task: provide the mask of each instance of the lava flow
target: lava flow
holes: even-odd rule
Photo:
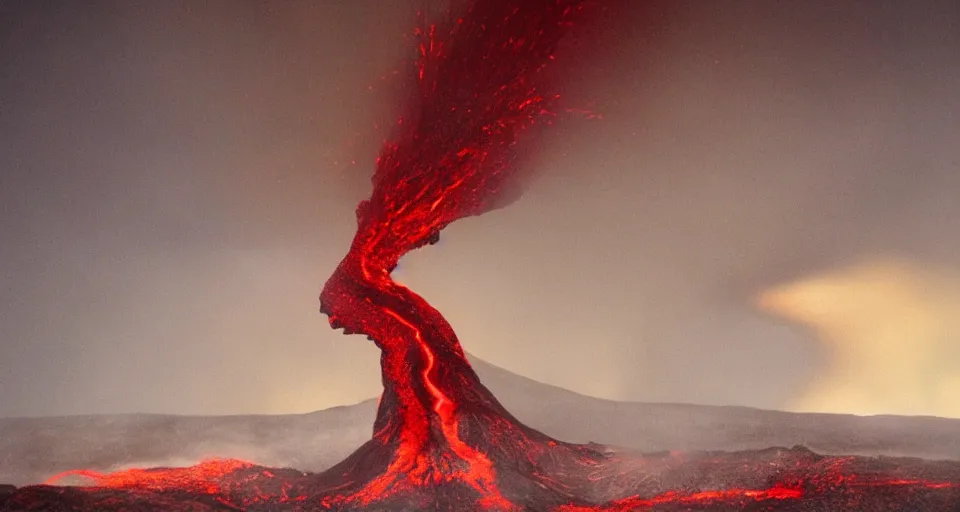
[[[357,207],[358,230],[351,246],[320,295],[321,310],[335,329],[367,335],[381,350],[383,390],[371,439],[342,462],[320,474],[266,468],[239,461],[208,461],[192,468],[130,470],[107,474],[81,471],[60,475],[87,478],[91,487],[35,486],[21,489],[5,499],[7,510],[379,510],[495,511],[758,510],[890,510],[949,510],[960,501],[960,463],[881,458],[821,456],[801,447],[731,453],[637,454],[598,445],[576,445],[555,440],[517,421],[479,381],[449,323],[421,297],[389,277],[402,255],[437,241],[441,230],[453,221],[499,208],[513,199],[522,147],[538,128],[550,122],[559,98],[546,74],[561,39],[585,14],[585,0],[478,0],[460,17],[420,29],[414,93],[397,125],[398,133],[379,156],[371,196]]]

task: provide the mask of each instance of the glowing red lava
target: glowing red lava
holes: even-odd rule
[[[123,471],[109,474],[80,471],[65,475],[91,478],[92,488],[38,487],[22,489],[6,502],[19,511],[61,506],[77,510],[528,510],[532,511],[719,510],[850,510],[888,510],[891,505],[916,510],[941,510],[960,501],[960,464],[908,460],[821,456],[800,447],[751,452],[639,455],[595,445],[575,445],[555,440],[518,422],[477,379],[450,324],[421,297],[389,277],[402,255],[438,240],[440,231],[454,220],[502,207],[511,199],[526,136],[550,120],[558,98],[545,72],[563,35],[584,15],[585,0],[477,0],[461,17],[420,30],[414,94],[397,124],[397,136],[383,148],[374,174],[372,196],[357,207],[358,230],[348,252],[321,292],[321,308],[334,328],[367,335],[382,350],[383,391],[371,439],[341,463],[320,474],[260,467],[239,461],[209,461],[190,468]]]

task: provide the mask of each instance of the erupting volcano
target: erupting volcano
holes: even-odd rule
[[[515,198],[523,148],[536,131],[554,119],[559,97],[552,85],[554,54],[565,33],[589,17],[584,0],[477,0],[459,17],[419,29],[414,91],[393,136],[378,158],[371,197],[357,206],[357,232],[348,252],[320,294],[320,309],[343,334],[364,334],[381,349],[383,390],[371,439],[345,460],[320,475],[288,469],[270,469],[239,461],[212,460],[190,468],[121,471],[110,475],[78,470],[73,475],[92,479],[93,487],[34,486],[18,490],[5,500],[8,510],[350,510],[529,511],[724,510],[949,510],[960,502],[960,464],[904,459],[822,456],[800,447],[736,453],[638,454],[599,445],[563,443],[522,424],[479,382],[453,330],[440,313],[417,294],[391,279],[391,273],[405,253],[437,241],[442,229],[455,220],[500,208]]]

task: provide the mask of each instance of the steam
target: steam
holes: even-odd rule
[[[828,366],[792,406],[799,411],[868,414],[897,414],[960,417],[960,377],[956,374],[960,359],[960,275],[944,269],[922,267],[907,260],[895,258],[875,258],[847,267],[808,277],[767,290],[759,296],[758,304],[764,311],[811,328],[830,352]]]

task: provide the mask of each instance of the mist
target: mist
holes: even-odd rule
[[[904,271],[874,270],[871,278],[924,283],[914,295],[896,287],[885,289],[890,302],[956,303],[948,277],[960,273],[960,116],[960,5],[950,0],[916,2],[654,1],[601,22],[602,59],[580,64],[564,84],[564,105],[600,113],[603,119],[567,118],[548,134],[533,162],[536,178],[519,201],[502,210],[458,222],[443,232],[440,243],[405,257],[394,276],[433,303],[453,325],[468,353],[535,380],[602,398],[836,412],[960,415],[929,396],[941,389],[919,382],[931,370],[954,390],[960,371],[955,326],[926,343],[906,328],[882,345],[866,330],[823,333],[823,323],[808,312],[840,296],[782,292],[780,307],[764,306],[758,298],[820,276],[842,274],[893,254]],[[374,158],[396,111],[396,84],[418,8],[423,2],[357,0],[317,2],[181,2],[0,2],[0,204],[3,239],[0,248],[0,416],[141,412],[216,414],[305,412],[365,400],[380,392],[379,352],[362,337],[333,333],[317,310],[317,294],[348,246],[355,227],[354,206],[368,193]],[[884,382],[863,378],[853,383],[836,368],[850,358],[867,360],[885,346],[931,349],[938,356],[902,375],[904,396],[882,400]],[[935,325],[956,325],[953,306],[924,307]],[[836,320],[873,315],[864,308],[828,309]],[[905,309],[890,308],[883,318],[896,328]],[[852,302],[872,289],[852,286],[842,292]],[[852,348],[842,357],[830,349],[830,339]]]
[[[960,275],[935,268],[917,268],[909,263],[888,257],[860,263],[777,287],[760,294],[759,305],[764,309],[812,329],[830,353],[830,363],[794,407],[805,411],[877,414],[893,410],[902,414],[960,417],[960,406],[957,402],[960,384],[956,371],[960,349]]]

